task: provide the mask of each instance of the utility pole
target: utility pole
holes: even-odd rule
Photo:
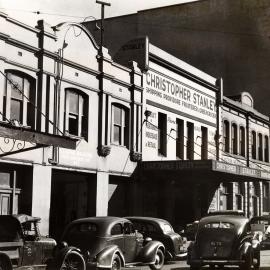
[[[98,154],[101,156],[106,157],[110,152],[110,148],[108,145],[108,120],[107,111],[108,101],[107,96],[104,92],[104,73],[103,68],[104,62],[103,64],[104,58],[103,54],[104,32],[104,16],[105,6],[111,6],[111,4],[107,2],[96,0],[96,4],[97,3],[101,5],[101,18],[100,37],[99,58],[98,56],[99,62],[99,70],[100,74],[99,77],[99,106],[98,113],[99,111],[98,120]]]

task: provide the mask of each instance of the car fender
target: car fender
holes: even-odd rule
[[[122,252],[118,247],[117,245],[111,245],[102,250],[100,253],[98,253],[96,257],[97,267],[104,268],[111,268],[112,266],[112,261],[115,254],[116,254],[120,257],[122,266],[125,266],[125,262],[123,253]]]
[[[148,263],[150,264],[155,262],[155,257],[158,249],[161,249],[164,255],[165,253],[165,248],[163,244],[161,242],[157,241],[150,241],[143,247],[139,253],[138,257],[139,261],[143,262],[144,263]]]
[[[62,264],[67,256],[72,252],[75,252],[82,256],[83,256],[80,249],[77,248],[72,246],[66,246],[62,248],[58,248],[55,253],[55,263],[56,267],[60,267],[61,269]]]
[[[240,256],[241,259],[245,259],[245,256],[252,250],[252,246],[250,242],[245,242],[240,246],[239,250]]]
[[[6,260],[8,269],[12,270],[12,263],[9,257],[6,253],[2,252],[0,252],[0,261],[3,257],[4,260]]]

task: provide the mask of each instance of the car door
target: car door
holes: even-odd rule
[[[124,225],[124,255],[126,263],[130,263],[135,262],[138,251],[138,246],[137,237],[135,233],[134,227],[133,227],[132,223],[128,222],[125,222]]]
[[[124,240],[123,225],[121,223],[117,223],[112,227],[111,232],[111,236],[107,241],[107,245],[117,245],[119,249],[123,252],[124,248]]]

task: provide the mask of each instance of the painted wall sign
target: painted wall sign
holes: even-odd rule
[[[215,95],[204,94],[203,89],[200,90],[193,87],[181,81],[180,82],[180,77],[176,79],[172,77],[153,70],[149,70],[146,74],[145,77],[146,99],[154,100],[157,102],[171,106],[180,110],[187,112],[191,115],[195,114],[202,119],[207,118],[212,122],[216,121],[216,112]]]

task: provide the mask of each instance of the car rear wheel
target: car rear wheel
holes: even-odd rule
[[[11,265],[6,258],[1,257],[0,260],[0,270],[11,270]]]
[[[113,258],[112,264],[112,268],[110,269],[115,270],[120,270],[121,268],[121,260],[120,258],[116,253]]]
[[[155,261],[154,264],[151,264],[150,267],[152,270],[159,270],[163,267],[164,263],[164,254],[161,249],[158,249],[155,257]]]
[[[85,270],[85,263],[83,257],[77,252],[76,252],[73,251],[66,255],[66,256],[64,260],[60,269],[61,270]]]
[[[248,252],[247,256],[246,254],[245,262],[241,265],[240,266],[240,270],[251,270],[252,268],[253,260],[251,252]]]

